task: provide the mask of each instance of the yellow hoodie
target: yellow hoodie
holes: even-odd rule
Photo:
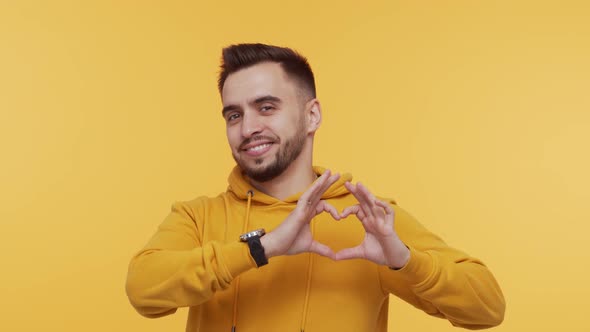
[[[152,318],[173,314],[179,307],[190,307],[186,331],[215,332],[219,331],[256,332],[273,331],[338,332],[387,331],[388,297],[393,294],[431,315],[448,319],[453,325],[473,329],[496,326],[503,320],[505,304],[501,290],[491,273],[480,261],[446,245],[440,238],[427,230],[406,212],[389,199],[395,212],[395,228],[400,238],[410,249],[410,260],[401,270],[395,270],[361,259],[336,261],[314,254],[273,257],[267,265],[257,269],[246,244],[239,241],[239,234],[259,228],[271,231],[282,222],[294,208],[301,192],[282,201],[255,190],[236,167],[230,175],[228,190],[215,198],[201,197],[190,201],[173,204],[171,212],[144,248],[132,258],[129,267],[126,289],[131,303],[141,315]],[[363,225],[353,216],[337,222],[325,212],[315,217],[311,224],[314,238],[336,251],[361,244],[364,236]],[[358,202],[343,185],[353,177],[346,173],[322,197],[340,211]],[[314,166],[315,173],[321,174],[324,169]]]

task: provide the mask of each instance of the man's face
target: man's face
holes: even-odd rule
[[[223,112],[228,140],[234,159],[247,176],[258,182],[265,182],[273,179],[284,172],[299,156],[305,144],[308,133],[304,113],[305,102],[296,83],[288,78],[284,71],[278,63],[265,62],[233,73],[227,77],[222,90]]]

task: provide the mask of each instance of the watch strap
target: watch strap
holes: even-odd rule
[[[260,236],[253,236],[249,238],[248,237],[247,243],[249,247],[251,256],[252,256],[258,267],[268,264],[268,261],[265,254],[264,248],[261,243],[260,240]]]

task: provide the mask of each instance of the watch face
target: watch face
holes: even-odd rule
[[[240,238],[241,241],[245,242],[250,238],[257,236],[260,237],[264,235],[265,234],[265,230],[263,229],[258,229],[241,235]]]

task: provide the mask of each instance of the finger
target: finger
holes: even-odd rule
[[[336,208],[330,204],[325,201],[321,200],[318,205],[318,207],[316,211],[316,215],[324,211],[330,213],[330,214],[335,220],[339,220],[342,218],[341,217]]]
[[[360,201],[358,196],[359,194],[357,186],[347,181],[346,183],[345,181],[345,186],[353,195],[357,200],[360,204]]]
[[[314,191],[310,197],[310,201],[312,205],[314,205],[318,203],[323,195],[333,184],[339,180],[340,176],[341,175],[337,173],[333,175],[332,175],[326,180],[315,190]]]
[[[321,190],[322,186],[329,180],[332,175],[331,171],[329,170],[325,170],[315,181],[314,180],[312,185],[308,190],[308,192],[313,193],[319,190]]]
[[[301,201],[302,201],[306,204],[308,204],[308,202],[312,202],[315,193],[319,190],[321,190],[322,185],[330,178],[330,170],[326,170],[321,176],[317,178],[307,190],[301,195],[300,200]]]
[[[392,217],[390,221],[393,221],[393,211],[386,202],[378,200],[368,189],[365,185],[359,184],[358,187],[361,196],[363,196],[365,200],[370,207],[371,215],[378,218],[388,218]],[[391,216],[386,215],[390,210]],[[381,205],[376,203],[381,202]]]
[[[364,258],[363,250],[360,246],[356,246],[356,247],[344,249],[334,254],[334,259],[337,260],[342,260],[360,258]]]
[[[312,185],[305,193],[306,195],[307,193],[307,199],[312,200],[314,199],[318,192],[321,192],[325,189],[323,189],[333,176],[330,170],[326,170],[321,176],[316,179]]]
[[[321,190],[319,193],[320,196],[336,182],[340,179],[340,174],[338,173],[334,173],[336,174],[331,175],[326,182],[322,185]]]
[[[367,199],[366,195],[364,194],[362,190],[363,186],[360,182],[358,182],[351,192],[353,195],[357,200],[361,209],[364,213],[366,216],[370,217],[373,215],[372,211],[374,203]]]
[[[349,190],[354,196],[354,194],[356,191],[356,186],[351,183],[352,182],[346,181],[345,184],[344,184],[348,191]]]
[[[376,207],[375,201],[377,200],[373,194],[369,191],[367,187],[360,183],[358,183],[357,186],[358,190],[360,194],[364,199],[367,205],[372,209],[376,209],[377,205]]]
[[[360,207],[357,203],[357,205],[350,206],[345,208],[341,214],[341,218],[345,218],[347,217],[351,214],[358,214],[359,210],[360,212]]]
[[[334,259],[334,255],[335,255],[331,248],[314,240],[311,244],[309,250],[309,252],[311,252],[327,257]]]
[[[375,200],[375,204],[381,207],[385,210],[386,215],[390,216],[388,215],[394,216],[395,212],[394,211],[389,204],[389,203],[379,200]]]
[[[393,224],[395,215],[395,213],[394,211],[388,203],[380,200],[376,200],[375,202],[377,206],[383,208],[385,212],[386,223]]]

